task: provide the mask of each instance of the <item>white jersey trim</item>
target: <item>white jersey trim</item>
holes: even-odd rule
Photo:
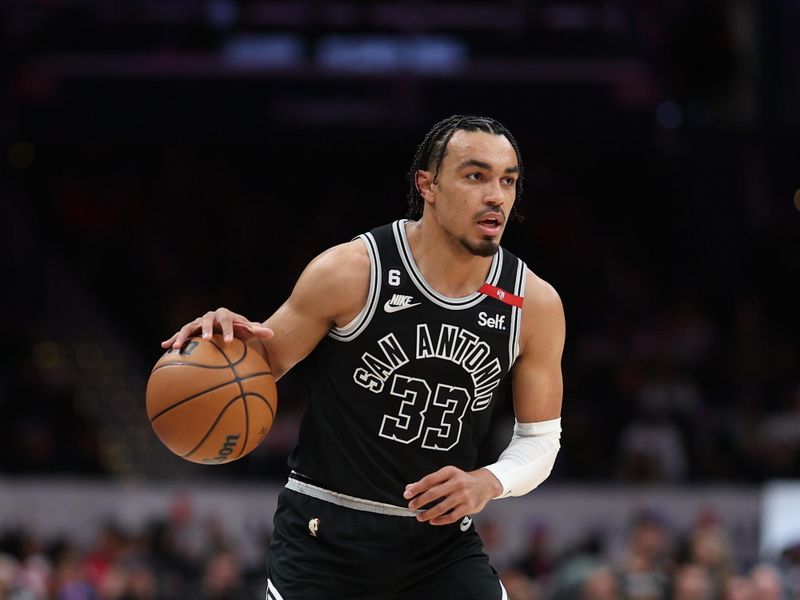
[[[519,355],[519,344],[521,325],[522,309],[513,305],[511,317],[511,329],[509,337],[509,370]],[[515,279],[514,294],[524,299],[526,278],[527,272],[527,266],[521,259],[517,259],[518,263]]]
[[[272,583],[270,579],[267,579],[267,587],[266,600],[283,600],[282,596],[277,590]]]
[[[405,225],[409,220],[398,220],[393,223],[393,230],[399,254],[405,268],[414,284],[425,297],[435,304],[444,308],[459,310],[470,308],[481,302],[487,296],[477,291],[467,296],[456,298],[447,297],[439,293],[431,287],[417,267],[406,236]],[[503,250],[499,248],[493,258],[486,281],[489,285],[496,285],[502,272],[503,260]]]
[[[378,304],[381,286],[381,269],[380,258],[375,240],[371,233],[367,233],[358,236],[365,244],[370,260],[370,282],[368,295],[365,305],[356,317],[343,327],[334,327],[328,332],[328,336],[339,341],[347,342],[356,339],[364,330],[372,319]]]

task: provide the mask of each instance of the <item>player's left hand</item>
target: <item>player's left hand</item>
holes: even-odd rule
[[[502,493],[502,485],[490,471],[483,469],[467,472],[453,466],[446,466],[407,486],[404,492],[404,498],[409,501],[408,507],[414,511],[429,505],[433,505],[417,515],[417,520],[435,525],[445,525],[457,522],[469,515],[473,515],[481,511],[491,499]]]

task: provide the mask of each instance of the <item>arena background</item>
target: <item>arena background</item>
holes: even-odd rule
[[[800,403],[799,340],[800,216],[800,3],[795,0],[550,1],[366,2],[189,0],[6,0],[0,3],[0,101],[3,358],[0,368],[0,598],[263,598],[265,549],[274,502],[304,403],[301,372],[292,372],[281,382],[278,421],[261,447],[238,463],[213,468],[191,465],[170,454],[154,437],[143,411],[148,371],[162,353],[158,343],[186,321],[220,304],[262,320],[286,297],[303,266],[320,251],[405,214],[406,173],[418,142],[434,122],[456,112],[492,115],[514,131],[525,159],[524,222],[510,225],[503,242],[560,291],[568,322],[562,448],[552,478],[529,497],[494,502],[477,523],[514,599],[800,598]],[[508,399],[496,408],[494,431],[483,455],[490,461],[507,443],[512,415]]]

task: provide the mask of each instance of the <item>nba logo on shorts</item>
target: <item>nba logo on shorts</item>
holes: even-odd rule
[[[308,528],[310,533],[313,537],[317,537],[317,533],[319,528],[320,520],[319,518],[312,518],[308,524]]]
[[[505,299],[505,294],[504,290],[499,289],[495,291],[497,296],[501,301]]]

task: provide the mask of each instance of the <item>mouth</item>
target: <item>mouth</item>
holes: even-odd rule
[[[501,216],[494,214],[490,214],[483,217],[481,220],[477,221],[478,228],[482,231],[484,235],[494,236],[500,233],[503,222]]]

